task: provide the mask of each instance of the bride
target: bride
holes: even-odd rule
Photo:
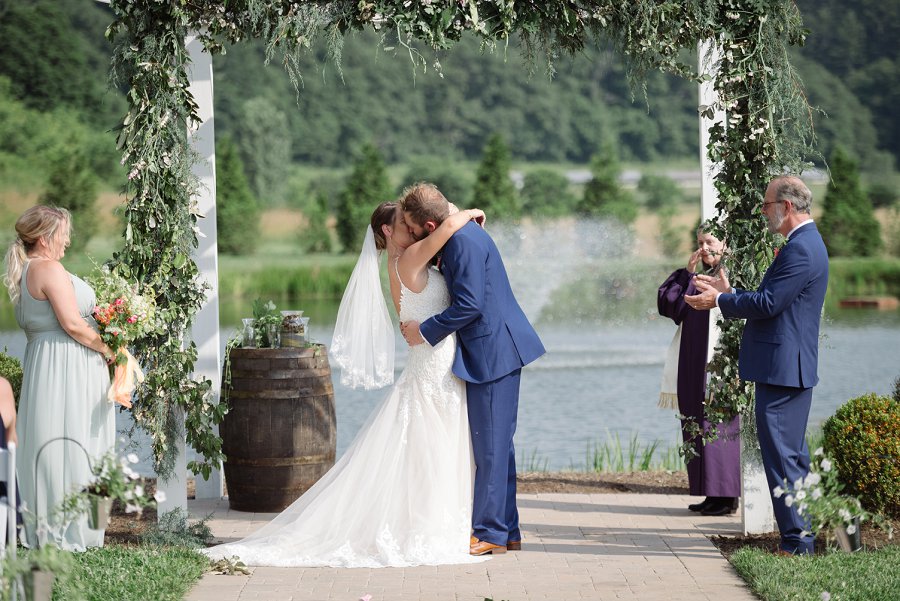
[[[203,550],[213,560],[237,556],[247,565],[286,567],[308,566],[373,567],[470,563],[485,559],[468,555],[472,505],[473,466],[464,383],[451,373],[456,338],[451,335],[435,346],[420,345],[410,348],[406,367],[385,399],[377,406],[340,460],[312,487],[272,521],[245,539]],[[394,332],[383,295],[378,271],[380,251],[387,249],[391,296],[401,321],[425,319],[444,310],[451,300],[442,274],[429,267],[431,259],[455,231],[472,219],[483,222],[485,214],[479,210],[460,211],[450,216],[434,233],[418,243],[412,237],[396,202],[384,202],[374,210],[359,259],[344,294],[338,314],[331,355],[342,368],[342,384],[375,388],[392,383],[394,368]]]

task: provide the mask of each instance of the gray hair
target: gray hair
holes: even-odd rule
[[[772,181],[775,199],[779,201],[787,200],[791,202],[796,212],[801,213],[809,214],[811,210],[812,200],[812,193],[802,180],[795,176],[781,176]]]

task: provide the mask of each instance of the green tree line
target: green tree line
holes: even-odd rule
[[[414,67],[407,47],[379,51],[376,33],[347,36],[339,65],[327,57],[324,45],[312,47],[303,64],[304,79],[298,96],[278,62],[264,66],[264,49],[257,43],[241,44],[214,58],[217,130],[233,138],[254,193],[263,201],[284,194],[285,171],[291,163],[344,167],[363,144],[374,143],[389,164],[430,156],[477,161],[490,136],[498,132],[508,142],[512,160],[588,164],[606,140],[613,140],[622,161],[695,157],[697,150],[696,84],[656,73],[646,81],[646,92],[629,88],[620,56],[600,46],[573,57],[558,57],[552,79],[540,63],[527,65],[513,39],[508,46],[484,51],[475,39],[461,44],[451,52],[434,55],[422,49],[426,67]],[[821,153],[828,157],[838,144],[856,158],[865,172],[889,170],[900,155],[900,120],[895,109],[900,99],[899,45],[894,42],[900,33],[900,3],[863,0],[849,4],[833,0],[799,2],[810,33],[807,45],[796,53],[796,64],[813,104],[823,110],[815,115]],[[41,0],[5,4],[0,19],[0,75],[9,79],[7,95],[42,113],[67,109],[90,129],[111,137],[125,106],[119,93],[107,91],[110,48],[102,35],[111,18],[108,7],[81,0]],[[391,32],[385,32],[385,46],[391,47]]]

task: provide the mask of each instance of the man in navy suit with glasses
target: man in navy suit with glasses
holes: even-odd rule
[[[768,185],[761,208],[771,232],[781,233],[788,239],[765,274],[756,292],[731,288],[725,273],[718,278],[698,275],[696,283],[699,294],[685,297],[686,302],[695,309],[703,310],[718,306],[725,318],[746,318],[739,357],[740,378],[756,383],[756,419],[763,463],[770,490],[805,477],[809,471],[810,460],[805,435],[812,398],[812,390],[818,381],[817,368],[820,320],[828,281],[828,257],[825,245],[810,215],[812,196],[807,186],[796,176],[778,176]],[[796,505],[788,507],[782,497],[773,499],[773,507],[781,536],[780,553],[813,554],[814,537],[809,533],[809,523],[798,514]]]

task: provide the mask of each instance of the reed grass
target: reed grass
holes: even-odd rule
[[[648,444],[641,444],[637,433],[633,433],[626,443],[622,441],[618,433],[612,435],[607,431],[605,440],[589,443],[586,450],[584,467],[585,471],[601,473],[606,472],[620,472],[653,471],[663,470],[668,471],[680,471],[685,468],[679,456],[676,447],[669,447],[663,452],[660,448],[660,441],[656,440]]]
[[[847,297],[856,296],[877,296],[886,295],[900,297],[900,259],[892,258],[873,257],[871,258],[830,258],[829,263],[829,283],[826,298],[826,311],[836,309],[840,300]]]
[[[534,449],[529,456],[524,450],[521,451],[519,459],[517,462],[517,471],[524,472],[549,472],[549,460],[545,457],[541,457],[538,453],[537,449]]]

